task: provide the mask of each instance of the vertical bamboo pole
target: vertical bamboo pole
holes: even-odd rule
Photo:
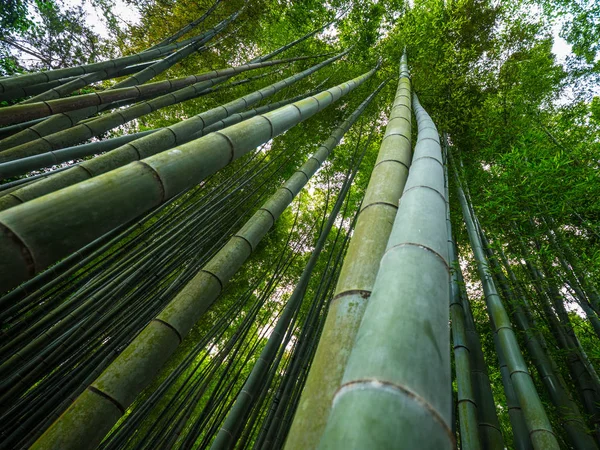
[[[371,297],[367,306],[339,389],[334,397],[332,409],[320,445],[322,449],[358,448],[379,449],[399,448],[451,449],[456,445],[451,428],[452,408],[448,298],[449,292],[448,240],[446,226],[446,204],[443,164],[438,133],[431,119],[413,94],[413,104],[419,131],[412,165],[386,249],[381,261]]]

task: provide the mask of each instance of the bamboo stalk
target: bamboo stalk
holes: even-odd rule
[[[371,296],[357,334],[340,387],[337,391],[319,449],[357,448],[384,449],[397,447],[400,441],[405,448],[450,449],[456,445],[451,428],[452,410],[449,328],[449,286],[448,245],[443,164],[438,134],[433,122],[413,94],[413,105],[418,124],[418,138],[410,171],[386,249],[381,261]]]
[[[459,419],[461,448],[465,450],[483,448],[480,439],[478,413],[479,406],[477,402],[475,384],[473,373],[472,361],[473,357],[467,332],[465,312],[459,286],[461,278],[458,274],[461,269],[458,259],[457,247],[453,236],[450,215],[450,208],[448,207],[446,213],[446,218],[448,238],[448,258],[451,263],[452,273],[450,284],[450,306],[451,328],[452,333],[457,389],[457,406]],[[446,163],[444,167],[445,190],[446,199],[449,199],[449,182]]]

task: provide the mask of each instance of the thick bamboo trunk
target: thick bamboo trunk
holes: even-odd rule
[[[324,449],[354,448],[387,449],[401,445],[406,448],[451,449],[455,447],[455,440],[451,429],[452,411],[449,328],[449,273],[443,164],[438,134],[433,122],[413,94],[413,105],[418,124],[418,138],[410,171],[386,249],[381,261],[371,297],[367,306],[339,389],[334,397],[333,404],[320,445]]]
[[[281,344],[282,339],[294,315],[301,304],[317,261],[353,181],[356,170],[356,166],[353,174],[347,179],[341,189],[336,202],[314,248],[298,282],[286,305],[282,314],[278,320],[274,330],[244,385],[242,392],[236,399],[225,421],[211,446],[212,449],[223,449],[230,448],[235,442],[235,437],[243,426],[245,416],[249,410],[262,385],[264,377],[272,362]],[[327,157],[385,84],[385,82],[380,84],[376,90],[333,132],[329,139],[317,150],[323,154],[318,159],[323,160]],[[310,160],[301,171],[309,170]]]
[[[398,206],[398,201],[405,183],[411,159],[411,94],[406,55],[402,56],[400,67],[400,78],[389,120],[375,167],[371,176],[355,229],[342,269],[310,372],[286,442],[286,449],[316,448],[324,430],[334,394],[339,386],[363,313],[372,290],[373,285]]]

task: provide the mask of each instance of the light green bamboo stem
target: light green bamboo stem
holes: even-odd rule
[[[152,134],[124,145],[104,155],[64,171],[61,176],[52,176],[32,185],[4,197],[0,198],[0,211],[25,202],[57,190],[88,179],[125,165],[130,162],[142,159],[189,141],[192,136],[197,135],[205,128],[249,107],[265,98],[278,92],[297,81],[310,75],[325,66],[337,60],[349,52],[345,51],[306,70],[247,95],[202,113]]]
[[[215,132],[189,143],[130,164],[95,178],[58,191],[9,209],[0,213],[0,253],[4,256],[0,261],[0,291],[5,291],[30,278],[45,268],[114,228],[135,218],[179,193],[190,188],[244,154],[319,112],[345,95],[371,77],[376,69],[370,71],[349,81],[287,106],[242,122],[219,132]]]
[[[406,55],[403,55],[400,64],[400,78],[385,135],[363,201],[353,236],[348,249],[315,356],[285,445],[286,449],[299,449],[316,448],[324,430],[334,394],[340,384],[351,349],[379,267],[379,262],[383,254],[406,179],[411,159],[411,109],[410,86]]]
[[[45,92],[45,91],[62,85],[80,77],[71,77],[66,79],[55,80],[50,82],[24,86],[11,91],[0,94],[0,101],[14,99],[36,95]],[[152,62],[151,62],[141,64],[119,69],[115,72],[113,77],[116,78],[129,75],[136,73],[154,63]],[[106,73],[104,76],[100,75],[98,81],[104,80],[112,77]]]
[[[38,449],[52,448],[71,449],[93,448],[119,419],[141,390],[149,384],[192,327],[219,295],[225,285],[242,265],[277,219],[324,161],[329,153],[328,147],[323,146],[271,197],[237,233],[203,268],[100,376],[46,432],[31,448]],[[255,127],[266,119],[277,130],[283,131],[280,120],[294,111],[296,122],[301,120],[302,111],[309,114],[320,109],[319,102],[330,102],[352,89],[345,83],[319,95],[258,118],[251,124]],[[348,83],[360,84],[374,72],[372,71]],[[234,142],[241,142],[231,133],[227,135]]]
[[[381,449],[398,448],[452,449],[456,446],[451,428],[452,408],[448,298],[449,294],[448,237],[446,227],[446,203],[443,164],[438,134],[433,122],[413,94],[413,105],[418,125],[418,138],[410,171],[386,249],[381,261],[371,297],[365,311],[340,387],[335,396],[326,428],[320,443],[322,449]]]
[[[559,449],[559,445],[554,434],[543,405],[539,397],[525,361],[519,348],[518,342],[507,313],[497,292],[495,285],[487,268],[487,260],[465,196],[460,184],[457,171],[454,164],[457,191],[467,229],[476,261],[484,292],[487,308],[498,344],[506,363],[512,385],[518,398],[533,447],[537,450]]]
[[[448,240],[448,257],[452,267],[452,276],[450,282],[450,311],[457,389],[457,405],[459,421],[461,450],[482,449],[479,433],[478,411],[479,407],[476,396],[475,381],[473,377],[472,361],[473,357],[467,332],[465,312],[461,296],[459,285],[461,278],[457,273],[461,270],[458,259],[457,248],[453,238],[450,214],[450,208],[447,208],[446,217]],[[446,199],[449,199],[448,185],[447,164],[444,169]]]

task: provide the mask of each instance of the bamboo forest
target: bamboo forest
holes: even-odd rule
[[[6,0],[0,2],[0,450],[161,449],[416,449],[600,450],[600,2],[591,0]]]

